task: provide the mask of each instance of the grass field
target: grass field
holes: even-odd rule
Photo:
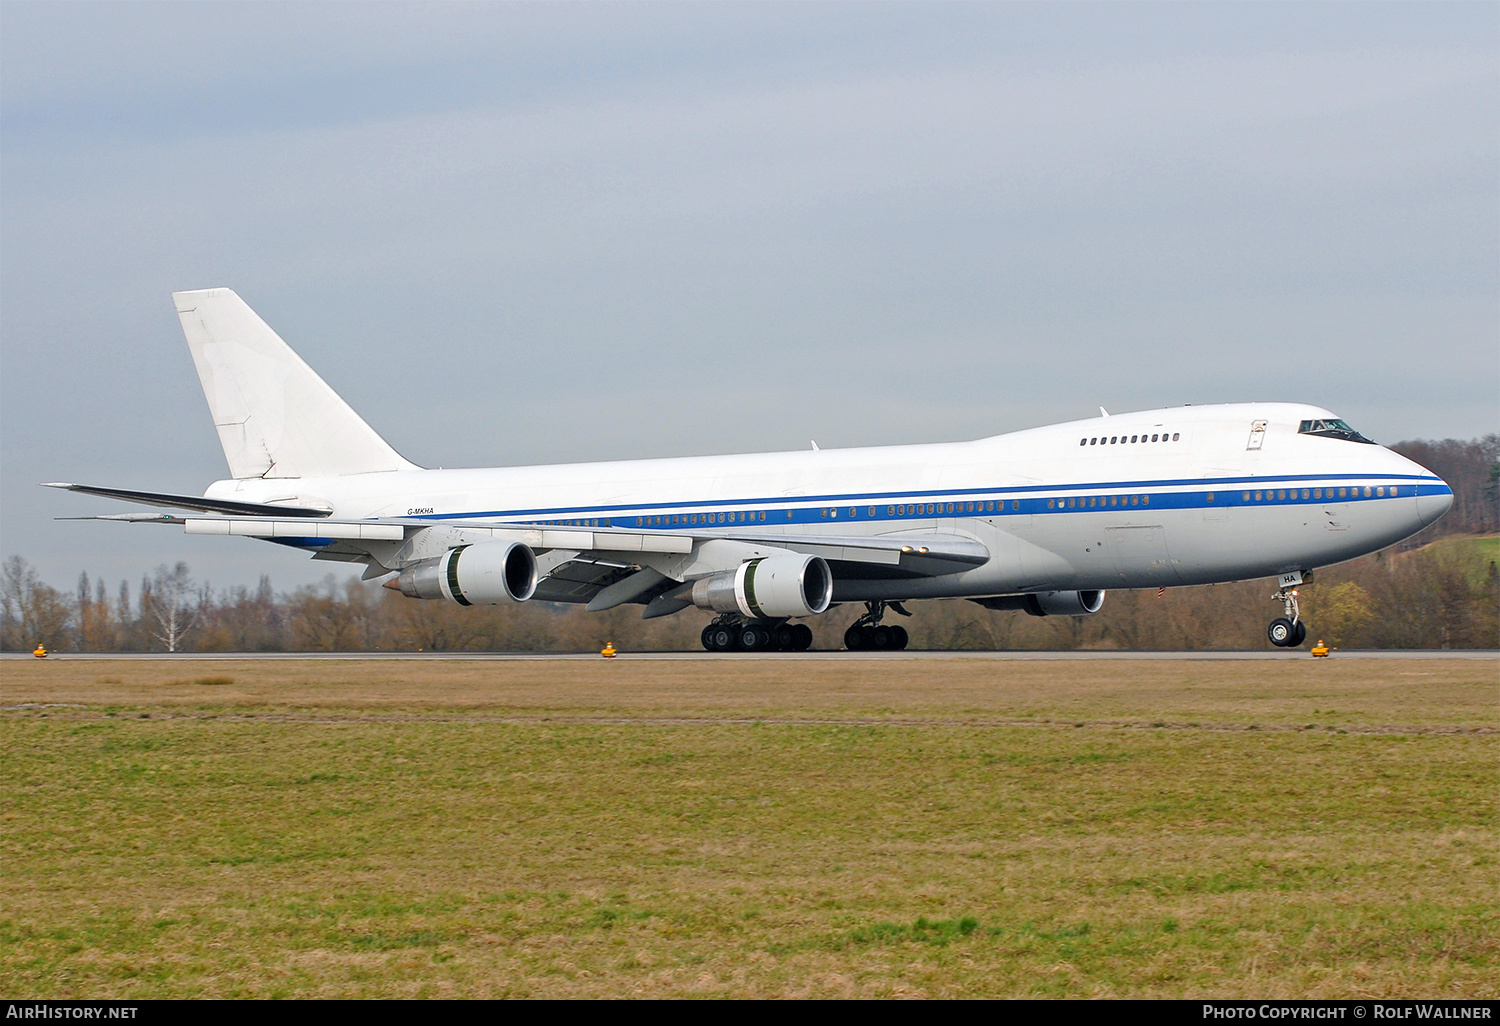
[[[8,997],[351,996],[1144,996],[1189,997],[1500,996],[1500,923],[1495,808],[1500,772],[1500,682],[1494,662],[1335,659],[1255,662],[1002,662],[956,659],[525,662],[44,661],[0,663],[5,710],[0,988]]]

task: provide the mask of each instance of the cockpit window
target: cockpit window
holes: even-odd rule
[[[1339,439],[1368,444],[1374,444],[1372,440],[1362,435],[1340,419],[1315,419],[1301,421],[1299,433]]]

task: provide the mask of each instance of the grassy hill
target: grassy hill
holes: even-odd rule
[[[1450,561],[1466,566],[1471,585],[1477,588],[1482,586],[1485,580],[1492,572],[1492,567],[1500,567],[1500,535],[1451,535],[1439,538],[1420,548],[1412,551],[1429,553],[1444,561]]]

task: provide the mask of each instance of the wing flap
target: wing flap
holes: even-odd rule
[[[400,524],[375,522],[286,520],[263,518],[184,518],[185,533],[196,535],[232,535],[263,538],[308,538],[377,541],[400,541],[404,539],[407,528]]]

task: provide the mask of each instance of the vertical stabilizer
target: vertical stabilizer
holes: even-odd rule
[[[237,479],[321,477],[418,468],[400,456],[231,289],[221,288],[172,294],[232,476]]]

